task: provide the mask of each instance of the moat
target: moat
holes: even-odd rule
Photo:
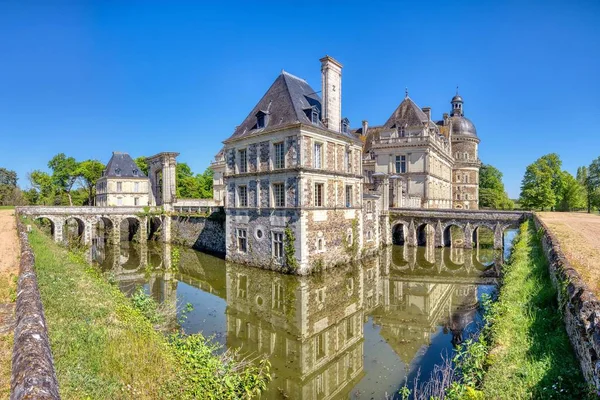
[[[411,387],[417,375],[421,383],[429,378],[434,367],[453,355],[453,347],[479,329],[481,319],[479,303],[483,295],[494,293],[503,258],[508,255],[515,231],[508,231],[505,236],[505,250],[501,251],[483,247],[473,249],[393,246],[378,257],[306,277],[291,276],[229,263],[220,258],[192,250],[154,242],[143,245],[124,241],[118,247],[95,242],[92,250],[96,261],[109,278],[116,281],[123,292],[131,295],[140,285],[159,302],[175,311],[172,320],[178,319],[186,333],[201,333],[228,348],[241,348],[240,354],[249,358],[265,356],[271,361],[273,379],[263,399],[308,399],[383,398],[396,392],[406,383]],[[189,302],[193,307],[193,311],[184,311]]]

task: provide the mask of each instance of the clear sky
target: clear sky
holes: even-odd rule
[[[91,158],[107,162],[113,150],[129,152],[133,157],[167,151],[181,152],[179,159],[201,173],[236,126],[240,124],[282,69],[306,79],[316,90],[320,90],[320,58],[327,53],[343,63],[343,113],[356,128],[364,118],[372,125],[383,124],[403,98],[405,86],[418,106],[431,106],[434,119],[447,112],[457,84],[464,99],[465,115],[475,123],[481,140],[480,159],[501,169],[510,197],[517,197],[525,166],[545,153],[558,152],[565,168],[572,173],[600,155],[600,1],[447,1],[276,2],[258,1],[231,2],[171,1],[32,1],[0,0],[0,166],[18,171],[21,186],[28,187],[27,172],[46,168],[47,161],[61,151],[80,160]]]

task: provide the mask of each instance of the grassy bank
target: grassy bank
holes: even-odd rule
[[[518,399],[587,398],[589,393],[565,330],[562,316],[558,308],[556,292],[551,283],[547,261],[543,253],[541,242],[532,222],[526,222],[521,227],[508,263],[504,268],[504,276],[498,299],[490,308],[488,315],[491,324],[485,333],[490,343],[490,350],[487,359],[488,368],[483,380],[482,390],[486,398],[500,399],[505,398]]]
[[[109,399],[134,398],[138,399],[173,398],[238,398],[247,397],[264,387],[266,376],[264,370],[239,364],[231,357],[215,356],[214,349],[200,334],[188,337],[173,336],[169,338],[154,330],[152,324],[116,286],[110,284],[80,257],[55,244],[49,237],[35,228],[28,238],[36,256],[36,268],[41,295],[45,311],[61,394],[64,399],[80,398]]]

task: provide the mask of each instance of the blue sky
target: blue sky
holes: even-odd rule
[[[343,63],[343,113],[355,128],[366,118],[372,126],[383,123],[402,100],[405,86],[418,106],[431,106],[434,119],[449,111],[449,102],[459,84],[466,114],[475,124],[481,139],[480,158],[502,170],[509,195],[516,198],[525,166],[545,153],[558,152],[565,168],[572,173],[600,155],[600,133],[596,122],[600,113],[600,1],[553,2],[429,1],[241,2],[126,1],[66,2],[0,0],[0,166],[18,171],[21,186],[28,187],[27,172],[44,168],[54,154],[63,152],[80,160],[92,158],[107,162],[113,150],[129,152],[133,157],[167,151],[181,152],[179,159],[201,173],[225,140],[250,111],[282,69],[306,79],[316,90],[320,90],[320,58],[327,53]]]

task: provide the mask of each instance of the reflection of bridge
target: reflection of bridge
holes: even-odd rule
[[[160,208],[152,207],[150,209],[142,207],[80,207],[76,206],[70,207],[29,206],[25,207],[17,207],[17,212],[22,215],[30,216],[35,219],[45,219],[51,222],[51,231],[55,241],[60,242],[64,241],[64,233],[67,222],[74,221],[77,225],[77,236],[81,237],[84,244],[91,244],[98,227],[102,227],[106,232],[110,232],[115,242],[119,242],[121,238],[121,228],[126,228],[130,239],[137,232],[139,241],[144,241],[160,227],[165,225],[161,231],[163,240],[167,242],[170,238],[170,218],[160,214]],[[158,214],[153,216],[152,212]]]
[[[451,246],[452,238],[451,228],[456,227],[464,233],[464,248],[472,248],[477,242],[480,228],[486,228],[493,232],[493,248],[498,249],[503,249],[503,233],[508,229],[515,229],[519,227],[520,223],[530,216],[529,212],[513,211],[473,210],[443,210],[405,209],[390,209],[389,213],[390,227],[390,233],[394,244],[406,244],[413,246],[429,244],[438,247]]]

